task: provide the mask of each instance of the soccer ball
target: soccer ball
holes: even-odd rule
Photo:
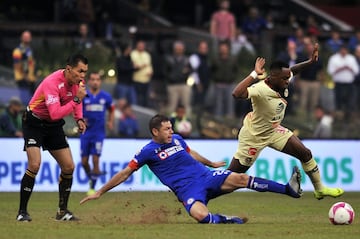
[[[355,213],[351,205],[345,202],[338,202],[334,204],[333,204],[330,209],[329,212],[329,219],[332,224],[337,225],[347,225],[352,223],[354,219],[355,215]]]

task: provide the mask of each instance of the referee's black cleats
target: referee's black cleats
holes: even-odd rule
[[[68,210],[58,210],[58,211],[55,218],[58,221],[79,221],[80,219],[74,216],[73,213]]]
[[[301,174],[299,168],[296,166],[293,167],[292,175],[289,181],[286,185],[286,191],[287,195],[288,195],[295,198],[300,198],[302,195],[303,190],[301,188],[301,184],[300,186],[301,180]]]
[[[22,222],[28,222],[32,221],[32,219],[29,214],[25,211],[19,211],[18,216],[17,214],[16,220]]]

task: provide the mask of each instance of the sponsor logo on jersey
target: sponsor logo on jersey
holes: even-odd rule
[[[100,104],[88,104],[90,105],[86,105],[85,108],[86,111],[96,112],[100,112],[104,111],[104,105]]]
[[[73,95],[72,92],[67,92],[67,96],[72,96]]]
[[[64,83],[63,82],[58,85],[58,89],[60,89],[64,87]]]
[[[180,151],[182,151],[185,149],[180,145],[176,145],[178,146],[173,146],[163,150],[162,151],[158,153],[159,158],[162,160],[164,160],[170,156]]]
[[[49,94],[48,96],[47,94],[46,105],[49,105],[54,104],[58,102],[59,102],[59,97],[54,95]]]
[[[180,143],[178,139],[174,139],[174,142],[176,145],[180,145]]]
[[[103,98],[102,97],[99,101],[100,104],[104,105],[106,102],[107,101]]]
[[[161,160],[165,160],[169,155],[165,152],[163,151],[158,154],[158,155]]]
[[[257,149],[255,148],[249,148],[248,153],[251,157],[252,156],[256,155],[257,151]]]
[[[187,198],[186,204],[189,205],[193,204],[195,200],[194,198],[189,198],[188,200]]]

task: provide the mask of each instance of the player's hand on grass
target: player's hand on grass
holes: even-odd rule
[[[99,192],[94,193],[96,194],[90,195],[84,198],[80,201],[80,205],[85,203],[86,202],[91,200],[95,200],[99,198],[101,196]]]
[[[266,62],[265,59],[266,58],[258,57],[256,60],[255,64],[255,68],[254,69],[257,74],[260,75],[264,74],[265,72],[264,66]]]
[[[218,162],[212,162],[211,167],[213,168],[217,168],[226,166],[226,162],[225,161],[222,161]]]

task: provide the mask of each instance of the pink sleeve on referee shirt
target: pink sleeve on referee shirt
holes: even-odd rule
[[[75,108],[73,116],[76,121],[83,118],[83,110],[82,105],[83,103],[82,102],[79,104],[75,104]]]
[[[63,118],[73,112],[77,105],[74,101],[71,100],[62,105],[61,106],[60,100],[61,96],[61,92],[57,86],[56,84],[47,84],[47,85],[42,88],[44,88],[45,104],[48,109],[49,113],[50,119],[55,121]],[[51,81],[49,81],[45,83],[51,83]],[[78,105],[81,109],[81,104]]]

